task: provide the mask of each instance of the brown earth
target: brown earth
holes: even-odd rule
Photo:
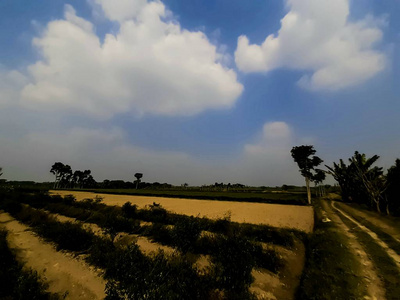
[[[10,248],[15,250],[17,255],[17,259],[25,263],[25,266],[37,271],[40,277],[49,284],[48,291],[65,297],[65,299],[104,299],[105,282],[94,268],[88,265],[83,261],[75,258],[65,253],[56,251],[53,245],[45,242],[37,236],[26,226],[13,219],[9,214],[0,212],[0,223],[9,233],[7,239]]]
[[[203,217],[203,216],[214,219],[226,216],[227,214],[231,214],[231,220],[235,222],[239,222],[255,224],[263,224],[275,227],[291,228],[307,232],[312,232],[314,223],[313,212],[313,208],[309,206],[285,205],[257,203],[226,201],[198,200],[192,199],[172,198],[140,196],[104,194],[88,192],[70,191],[49,191],[54,194],[58,194],[63,196],[71,194],[75,196],[77,200],[81,200],[98,196],[103,198],[103,204],[121,206],[128,201],[137,205],[141,208],[153,204],[153,202],[159,203],[167,210],[180,214]]]
[[[377,226],[383,231],[390,235],[398,241],[400,242],[400,225],[399,220],[394,221],[395,218],[386,216],[382,217],[375,212],[358,209],[350,205],[340,202],[342,203],[337,203],[341,206],[345,206],[351,214],[366,219],[370,222]]]
[[[366,288],[367,295],[365,295],[364,299],[385,299],[385,291],[377,269],[374,265],[373,261],[370,259],[362,245],[357,241],[357,237],[352,233],[352,228],[348,228],[347,226],[340,218],[337,214],[338,212],[336,209],[334,210],[330,207],[327,201],[322,201],[322,206],[325,212],[326,219],[324,220],[334,222],[342,232],[344,234],[349,238],[350,244],[350,251],[352,251],[355,257],[359,259],[360,264],[363,265],[362,273],[356,276],[361,276]]]

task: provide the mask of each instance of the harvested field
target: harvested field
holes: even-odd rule
[[[63,196],[71,194],[75,196],[78,201],[89,198],[102,197],[105,204],[110,205],[122,206],[125,202],[130,202],[137,205],[141,208],[154,202],[159,203],[167,210],[180,214],[203,217],[204,216],[213,219],[223,217],[229,213],[231,214],[231,220],[235,222],[240,222],[254,224],[262,224],[276,227],[291,228],[307,232],[312,232],[314,222],[313,215],[313,208],[308,206],[285,205],[257,203],[223,201],[201,200],[174,198],[151,197],[145,196],[134,196],[122,195],[102,194],[89,192],[67,191],[50,191],[51,193]]]

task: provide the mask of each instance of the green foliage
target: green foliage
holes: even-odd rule
[[[229,237],[221,235],[216,239],[214,241],[214,251],[211,260],[213,264],[212,273],[218,286],[225,290],[229,299],[229,295],[241,294],[248,289],[253,280],[251,272],[256,263],[253,253],[254,253],[253,249],[254,245],[243,237],[237,235],[235,236]]]
[[[188,219],[182,220],[176,223],[172,231],[172,237],[177,248],[184,253],[194,250],[194,245],[200,236],[201,228],[195,217],[191,217]]]
[[[113,279],[108,282],[106,289],[107,299],[209,299],[211,285],[207,279],[198,275],[197,271],[193,269],[191,263],[187,261],[184,257],[175,255],[167,259],[162,251],[158,252],[155,256],[150,258],[145,256],[141,253],[135,244],[123,251],[119,251],[115,259],[115,265],[119,266],[115,273],[111,271],[109,274]]]
[[[365,154],[361,154],[356,151],[354,155],[349,160],[349,165],[346,165],[341,159],[338,164],[334,163],[332,167],[326,166],[329,169],[330,173],[339,184],[341,189],[342,197],[343,201],[353,202],[361,204],[365,204],[370,208],[380,211],[385,210],[388,215],[392,210],[395,214],[399,209],[399,202],[394,199],[398,198],[399,193],[397,189],[400,179],[396,170],[400,169],[400,162],[396,161],[396,165],[389,169],[387,176],[383,176],[383,169],[372,165],[380,158],[376,154],[368,159]]]
[[[129,202],[127,202],[121,207],[124,217],[129,218],[136,218],[138,210],[137,205],[133,205]]]

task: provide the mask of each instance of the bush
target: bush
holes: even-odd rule
[[[231,214],[230,212],[226,214],[225,214],[223,218],[220,218],[215,221],[211,224],[210,229],[211,231],[216,232],[223,234],[228,235],[232,234],[233,229],[232,226],[231,218]]]
[[[171,233],[174,243],[179,250],[185,253],[194,249],[195,244],[200,237],[201,229],[197,221],[193,216],[191,218],[178,221],[173,228]]]
[[[228,295],[242,294],[247,291],[250,285],[254,281],[251,272],[256,263],[254,256],[253,244],[248,240],[238,235],[234,235],[230,237],[221,235],[215,239],[215,249],[211,260],[213,264],[212,272],[213,276],[219,287],[223,288]]]
[[[159,223],[153,223],[151,226],[147,227],[143,234],[147,236],[151,236],[153,240],[162,244],[166,244],[169,245],[173,244],[174,239],[173,239],[171,230],[164,225]]]
[[[113,279],[107,284],[106,289],[107,299],[209,299],[210,289],[210,285],[208,280],[204,277],[199,277],[195,269],[193,269],[191,263],[180,256],[174,256],[167,259],[162,251],[158,252],[154,257],[150,258],[143,256],[137,245],[133,245],[124,251],[120,251],[114,265],[118,266],[118,273],[113,274]]]
[[[137,205],[133,205],[129,202],[127,202],[121,207],[124,217],[129,218],[136,218],[137,216]]]
[[[92,243],[93,234],[82,228],[83,227],[79,224],[68,222],[63,223],[55,221],[50,221],[40,224],[37,228],[37,232],[45,238],[54,242],[57,244],[57,250],[62,249],[73,251],[84,251],[88,250]]]

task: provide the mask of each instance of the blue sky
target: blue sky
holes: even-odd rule
[[[144,180],[196,185],[218,182],[237,182],[252,185],[304,184],[290,155],[291,146],[311,143],[326,164],[351,156],[355,150],[371,155],[382,155],[379,164],[387,168],[400,156],[399,120],[400,104],[400,4],[397,0],[380,1],[370,0],[202,1],[167,0],[163,1],[127,0],[48,1],[5,0],[0,3],[0,162],[6,179],[31,180],[52,180],[49,168],[57,160],[71,165],[73,169],[91,169],[96,180],[119,179],[132,180],[135,172],[144,172]]]

